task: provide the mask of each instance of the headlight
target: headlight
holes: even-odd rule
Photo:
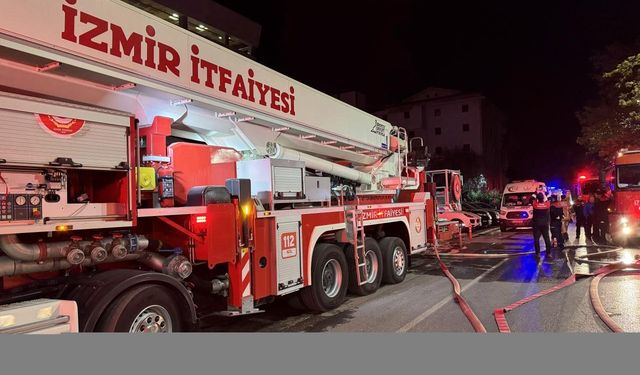
[[[623,264],[629,265],[633,263],[634,263],[634,257],[628,251],[624,251],[621,255],[620,259]]]
[[[626,217],[622,217],[619,219],[619,223],[624,225],[628,224],[628,218]]]
[[[624,226],[626,227],[622,228],[622,233],[623,235],[627,235],[631,234],[632,231],[630,227]]]

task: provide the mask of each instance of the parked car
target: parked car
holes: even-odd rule
[[[481,219],[481,227],[488,227],[497,224],[491,214],[488,210],[476,207],[475,205],[463,202],[462,207],[465,212],[469,212],[479,216]]]
[[[487,211],[491,216],[492,220],[492,225],[498,225],[499,221],[499,208],[496,207],[488,203],[484,202],[464,202],[467,203],[470,208],[474,209],[478,209]]]

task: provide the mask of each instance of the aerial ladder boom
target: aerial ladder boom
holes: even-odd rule
[[[0,71],[4,86],[108,109],[130,112],[143,124],[150,124],[157,115],[175,119],[172,130],[175,136],[203,141],[208,144],[233,148],[245,154],[245,158],[286,157],[305,161],[309,167],[362,184],[362,190],[371,191],[383,189],[380,181],[390,178],[405,181],[401,178],[407,146],[406,134],[386,121],[351,106],[177,26],[152,17],[143,11],[117,0],[71,1],[53,1],[25,0],[15,7],[8,1],[0,17]],[[94,43],[82,43],[91,31],[90,26],[82,22],[82,17],[98,17],[108,13],[109,19],[99,20],[110,25],[99,35],[93,35]],[[280,152],[270,156],[267,145],[271,142],[278,145]],[[215,71],[205,69],[212,64],[219,68]],[[354,168],[344,167],[345,161]]]

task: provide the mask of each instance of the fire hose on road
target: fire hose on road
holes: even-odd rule
[[[445,276],[449,279],[453,287],[454,299],[460,307],[463,313],[469,321],[474,329],[476,333],[486,333],[487,331],[485,327],[461,294],[461,288],[458,281],[449,270],[445,263],[443,261],[441,257],[465,259],[463,258],[486,259],[503,259],[534,254],[534,251],[497,254],[454,253],[450,254],[441,254],[438,249],[439,245],[436,245],[432,254],[438,261],[440,267]],[[434,235],[434,243],[438,243]]]
[[[627,264],[623,262],[610,262],[596,261],[588,259],[589,256],[600,256],[606,254],[624,251],[625,249],[618,247],[606,245],[575,245],[565,247],[565,251],[571,248],[611,248],[608,251],[574,257],[577,262],[583,262],[600,263],[605,265],[592,274],[585,274],[584,277],[589,277],[594,276],[590,288],[590,298],[593,307],[600,319],[614,332],[620,333],[625,331],[608,315],[600,299],[598,291],[599,282],[606,276],[629,269],[633,270],[635,275],[640,273],[640,261],[636,260],[635,263]],[[494,317],[500,333],[510,333],[511,330],[506,319],[506,313],[514,310],[534,300],[557,291],[575,283],[578,277],[575,273],[554,287],[546,289],[515,302],[505,307],[494,310]]]
[[[487,331],[485,327],[461,294],[461,288],[458,281],[449,270],[442,260],[437,245],[434,248],[434,254],[439,263],[441,270],[450,281],[453,287],[454,299],[459,305],[463,313],[467,318],[476,332],[479,333],[486,333]],[[433,242],[437,244],[435,237]]]
[[[593,277],[590,288],[590,297],[593,308],[601,320],[614,332],[625,332],[622,328],[611,318],[603,306],[598,293],[599,282],[605,277],[619,272],[632,270],[634,274],[640,274],[640,256],[636,256],[633,263],[629,257],[617,262],[589,259],[619,253],[627,249],[609,245],[595,245],[568,245],[563,248],[566,255],[569,249],[606,249],[606,251],[599,251],[595,253],[574,256],[574,261],[578,263],[599,264],[604,265],[593,273],[581,275],[574,273],[559,284],[517,301],[505,307],[494,310],[494,316],[499,332],[504,333],[511,333],[506,317],[506,313],[514,310],[530,302],[576,283],[577,279],[581,277]],[[488,332],[485,327],[462,295],[460,284],[450,271],[444,262],[442,258],[459,259],[503,259],[536,254],[532,251],[491,254],[465,253],[440,253],[438,245],[435,245],[433,253],[427,254],[436,258],[443,273],[449,280],[453,286],[454,299],[476,332]]]

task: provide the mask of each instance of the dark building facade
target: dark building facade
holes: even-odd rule
[[[507,163],[503,145],[505,130],[504,125],[506,118],[490,100],[478,93],[472,93],[437,87],[429,87],[397,104],[374,113],[378,116],[396,125],[406,128],[410,136],[422,137],[432,156],[434,167],[440,168],[461,169],[472,177],[483,174],[487,181],[488,187],[494,189],[501,189],[506,182],[505,174]]]
[[[173,23],[203,37],[226,47],[250,58],[254,58],[255,50],[259,45],[261,33],[261,25],[225,7],[210,0],[120,0],[158,17]]]

